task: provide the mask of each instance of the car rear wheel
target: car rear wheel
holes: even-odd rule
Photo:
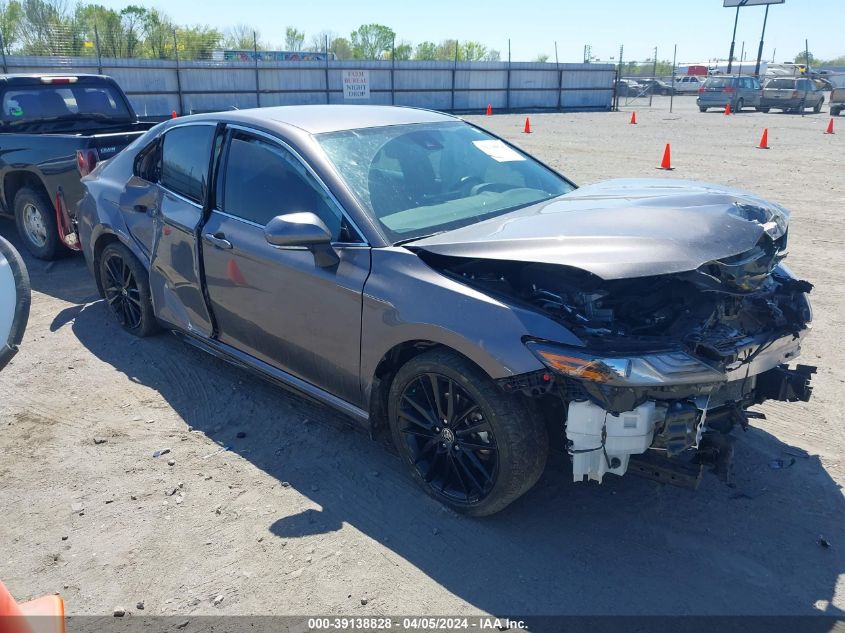
[[[14,201],[15,218],[18,232],[29,252],[39,259],[48,260],[56,259],[65,249],[59,239],[54,208],[45,192],[25,186],[19,190],[15,196]]]
[[[699,106],[699,109],[701,113],[707,112],[708,108],[707,107]]]
[[[824,102],[824,98],[822,97],[817,103],[814,107],[813,110],[814,113],[820,113]]]
[[[737,112],[741,112],[744,106],[744,100],[741,98],[737,100],[735,110]]]
[[[803,113],[805,109],[805,102],[801,101],[793,110],[794,113],[803,114]]]
[[[501,510],[530,489],[543,473],[548,451],[548,438],[545,425],[512,395],[506,394],[486,375],[467,359],[451,350],[436,348],[419,355],[401,367],[391,385],[388,404],[388,415],[394,444],[419,485],[437,500],[457,511],[472,516],[490,515]]]
[[[147,271],[129,249],[117,242],[106,246],[99,259],[99,277],[106,301],[110,311],[124,330],[138,337],[144,337],[154,333],[158,328],[151,301]]]

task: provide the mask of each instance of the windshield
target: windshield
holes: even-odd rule
[[[107,83],[96,84],[37,84],[11,88],[4,92],[2,102],[2,119],[5,124],[24,123],[48,120],[83,120],[94,119],[128,121],[131,116],[123,100],[114,87]]]
[[[567,193],[574,188],[572,184],[531,158],[485,132],[461,122],[391,126],[328,133],[317,136],[318,141],[343,178],[366,209],[379,224],[391,242],[402,242],[475,223],[481,220]]]

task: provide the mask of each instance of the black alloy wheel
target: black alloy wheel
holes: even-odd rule
[[[129,330],[135,330],[140,328],[142,320],[142,300],[137,280],[132,269],[122,254],[113,251],[106,254],[102,261],[104,290],[106,300],[112,312],[122,326]]]
[[[401,395],[398,412],[403,438],[419,476],[428,484],[435,496],[444,497],[453,503],[471,505],[482,501],[491,491],[498,475],[499,459],[498,448],[492,427],[477,402],[456,382],[449,377],[438,373],[426,373],[418,376],[406,386]]]

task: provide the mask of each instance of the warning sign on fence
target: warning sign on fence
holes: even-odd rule
[[[345,69],[343,72],[343,81],[344,99],[357,100],[368,100],[370,96],[369,79],[369,70],[353,69]]]

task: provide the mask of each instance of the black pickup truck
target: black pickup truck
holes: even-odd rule
[[[54,259],[66,249],[78,250],[73,222],[76,207],[83,194],[80,177],[87,174],[100,162],[112,157],[153,125],[139,121],[124,93],[112,78],[99,75],[0,75],[0,215],[13,216],[23,243],[34,256],[43,259]]]

